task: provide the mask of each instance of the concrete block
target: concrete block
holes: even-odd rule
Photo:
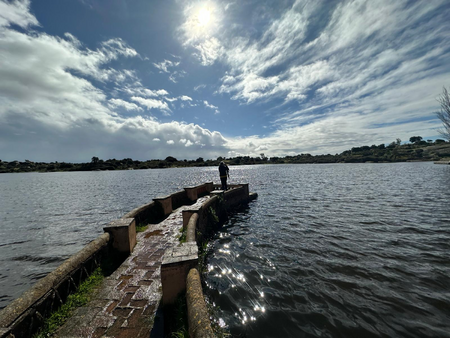
[[[154,201],[162,207],[164,215],[165,216],[170,215],[168,214],[172,213],[172,198],[171,195],[164,197],[159,197],[152,200]]]
[[[110,222],[105,228],[104,226],[104,231],[109,233],[112,238],[112,247],[119,252],[128,254],[132,252],[133,249],[136,244],[136,226],[134,218],[123,218]]]
[[[201,208],[201,206],[200,206],[196,208],[186,209],[182,211],[183,221],[183,229],[187,229],[186,228],[191,216],[196,213],[198,214],[200,212]]]
[[[216,191],[212,191],[211,194],[213,196],[218,196],[223,198],[224,196],[224,190],[214,190]]]
[[[214,191],[214,183],[212,182],[208,182],[204,184],[206,185],[206,190],[209,192],[207,193],[212,193],[210,192]]]
[[[198,263],[198,248],[196,242],[191,242],[189,243],[184,243],[179,246],[167,249],[163,257],[161,268],[161,279],[163,294],[163,304],[166,305],[174,303],[178,295],[186,290],[186,279],[190,269],[197,267]]]
[[[194,202],[196,201],[198,197],[197,192],[197,187],[188,187],[183,189],[186,191],[188,199],[192,202]]]

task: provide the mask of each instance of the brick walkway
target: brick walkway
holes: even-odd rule
[[[132,253],[125,261],[112,275],[105,279],[89,303],[85,306],[77,309],[74,314],[58,332],[56,337],[130,337],[134,338],[156,336],[162,336],[162,332],[152,331],[155,321],[155,316],[162,294],[160,271],[162,256],[167,248],[178,245],[179,230],[182,226],[182,210],[200,205],[209,197],[199,198],[193,206],[184,206],[176,210],[159,224],[150,225],[146,231],[137,234],[137,244]]]

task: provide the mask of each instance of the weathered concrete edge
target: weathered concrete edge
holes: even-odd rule
[[[188,313],[188,318],[189,334],[191,338],[204,338],[215,337],[215,336],[212,330],[208,312],[204,299],[202,288],[200,275],[197,269],[194,268],[189,271],[186,283],[186,297]]]
[[[187,226],[186,235],[186,242],[196,242],[196,227],[198,219],[199,218],[198,213],[194,213],[190,218]]]
[[[189,336],[195,338],[206,338],[215,337],[211,325],[209,314],[207,310],[202,287],[200,274],[197,269],[193,268],[189,272],[186,278],[186,299],[188,311],[188,316]],[[231,208],[243,203],[248,203],[257,198],[258,194],[249,192],[248,187],[248,183],[244,185],[234,185],[234,191],[226,191],[221,195],[225,201],[226,208]],[[188,222],[186,240],[188,242],[196,242],[196,238],[195,233],[199,219],[198,213],[193,213]],[[216,202],[219,197],[214,196],[203,203],[200,207],[200,213],[204,212],[209,206],[213,205],[217,206]]]
[[[28,290],[23,293],[20,297],[16,299],[0,312],[0,328],[6,328],[10,327],[29,309],[42,300],[43,297],[52,295],[50,291],[69,278],[76,271],[95,254],[108,245],[110,237],[109,233],[104,233],[88,244],[78,252],[70,257],[57,268],[46,276],[38,281]]]

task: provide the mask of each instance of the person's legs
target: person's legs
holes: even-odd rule
[[[224,178],[221,177],[222,190],[226,190],[227,186],[227,179],[226,177]]]

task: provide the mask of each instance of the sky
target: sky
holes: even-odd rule
[[[284,156],[301,154],[334,154],[358,146],[389,143],[399,138],[406,143],[411,136],[421,136],[426,140],[439,138],[438,130],[441,124],[434,113],[440,108],[437,99],[445,85],[450,88],[450,1],[360,0],[356,1],[254,0],[204,1],[176,0],[0,0],[0,160],[43,161],[89,162],[94,155],[102,159],[132,158],[136,160],[163,159],[169,156],[186,159],[246,156]]]

